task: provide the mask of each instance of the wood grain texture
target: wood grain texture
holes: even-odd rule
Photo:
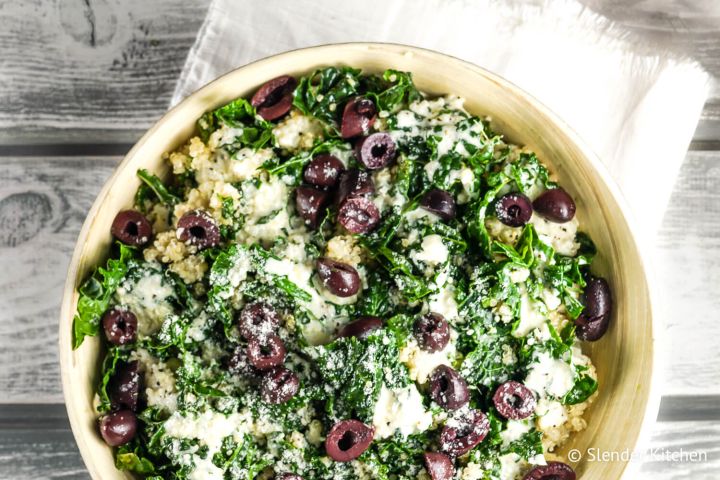
[[[58,376],[56,344],[58,307],[69,258],[85,215],[105,179],[109,176],[120,157],[26,157],[0,159],[0,271],[17,273],[0,279],[0,319],[0,391],[4,392],[0,402],[59,402],[63,399]],[[720,297],[715,293],[720,280],[720,152],[690,152],[683,166],[657,242],[655,268],[665,305],[657,313],[667,325],[667,357],[665,394],[720,394],[720,351],[707,339],[720,337]],[[698,212],[702,212],[702,221],[698,221]],[[43,252],[42,260],[38,260],[38,252]]]
[[[0,143],[21,143],[39,141],[86,141],[94,132],[102,136],[103,141],[134,141],[140,132],[150,126],[166,109],[178,75],[203,19],[209,0],[174,1],[170,0],[30,0],[0,2],[0,57],[3,63],[0,72]]]
[[[56,404],[30,407],[19,405],[0,406],[0,480],[73,479],[85,479],[89,478],[81,459],[69,426],[64,406]],[[720,438],[720,418],[713,421],[699,422],[695,421],[661,422],[654,425],[650,443],[644,453],[645,458],[640,464],[638,479],[667,480],[713,480],[717,478],[716,472],[720,469],[720,445],[715,439]],[[695,462],[685,461],[669,462],[664,460],[665,451],[678,454],[682,452],[698,452],[700,461]],[[18,421],[19,417],[26,420],[22,425]]]
[[[658,309],[660,317],[666,325],[667,355],[665,355],[667,382],[664,394],[720,394],[720,355],[713,341],[707,340],[720,334],[720,298],[717,294],[717,288],[720,283],[720,152],[690,152],[681,170],[658,237],[654,267],[660,290],[658,297],[661,303]]]
[[[31,0],[20,2],[0,1],[0,59],[0,144],[36,143],[133,142],[166,110],[175,82],[203,19],[209,0]],[[640,41],[696,58],[717,80],[720,76],[720,9],[715,0],[580,0],[586,5],[629,29]],[[696,140],[717,140],[720,136],[720,85],[716,79],[711,98],[705,108],[696,135]]]
[[[119,160],[118,156],[101,158],[64,158],[58,161],[34,158],[11,159],[5,158],[0,161],[0,271],[4,273],[0,277],[0,388],[2,401],[56,402],[61,400],[57,354],[57,321],[62,290],[71,250],[87,212],[101,186]]]

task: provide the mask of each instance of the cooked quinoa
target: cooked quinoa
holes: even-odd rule
[[[165,158],[172,173],[165,182],[143,169],[133,209],[119,213],[111,231],[117,240],[109,261],[83,285],[74,328],[76,349],[86,336],[102,334],[107,350],[96,398],[100,434],[116,451],[116,466],[151,479],[519,479],[534,472],[574,478],[555,450],[587,426],[582,416],[597,394],[596,368],[582,350],[583,340],[597,340],[608,326],[611,302],[606,281],[589,274],[594,248],[575,216],[575,203],[533,151],[510,143],[491,128],[492,121],[466,112],[462,99],[452,95],[433,97],[417,90],[410,74],[390,70],[378,76],[347,67],[327,67],[300,79],[284,76],[264,84],[252,99],[238,99],[199,118],[196,136]]]

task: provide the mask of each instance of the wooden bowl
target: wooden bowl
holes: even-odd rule
[[[321,66],[342,64],[377,73],[389,68],[412,72],[419,89],[434,94],[453,93],[466,98],[466,108],[475,114],[492,116],[494,128],[517,144],[529,146],[556,174],[560,182],[576,199],[581,227],[592,236],[600,252],[593,266],[594,272],[607,278],[614,292],[615,314],[610,330],[601,341],[586,345],[598,372],[600,385],[599,396],[586,414],[588,428],[571,439],[560,452],[576,449],[583,454],[583,460],[573,463],[581,479],[620,479],[628,462],[620,457],[608,462],[588,461],[586,452],[593,448],[600,452],[631,452],[637,443],[644,425],[655,418],[657,403],[653,393],[654,334],[650,293],[641,254],[634,239],[625,204],[611,178],[597,157],[579,140],[574,132],[536,100],[509,82],[479,67],[439,53],[398,45],[357,43],[323,46],[285,53],[256,62],[229,73],[196,92],[170,111],[149,130],[128,154],[105,185],[91,209],[81,231],[69,269],[60,316],[60,355],[63,388],[72,429],[87,468],[94,479],[129,478],[133,476],[115,469],[112,450],[105,445],[97,432],[93,399],[101,358],[100,338],[87,338],[78,351],[71,348],[71,327],[78,297],[76,289],[92,270],[105,260],[111,243],[110,226],[117,212],[130,206],[139,183],[135,171],[145,168],[162,176],[167,175],[168,169],[161,159],[162,154],[180,147],[193,134],[197,117],[240,96],[249,96],[262,83],[281,74],[303,75]]]

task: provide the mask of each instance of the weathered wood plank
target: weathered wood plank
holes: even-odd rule
[[[150,2],[142,0],[70,0],[59,2],[32,0],[20,2],[2,2],[0,10],[0,55],[2,66],[0,70],[0,142],[17,144],[50,138],[54,141],[87,141],[86,132],[100,132],[105,140],[131,142],[166,110],[177,77],[204,17],[209,0],[191,1],[158,0]]]
[[[64,158],[58,161],[33,158],[18,160],[2,160],[0,168],[0,271],[5,272],[0,278],[0,366],[0,388],[2,401],[53,402],[61,399],[57,353],[57,322],[62,289],[72,248],[88,210],[103,183],[118,162],[120,157],[99,158]]]
[[[15,405],[0,406],[0,477],[14,480],[57,479],[89,479],[70,431],[63,405],[48,405],[19,406]],[[694,480],[715,479],[720,465],[720,420],[699,421],[660,422],[654,425],[650,442],[642,453],[638,479],[667,480],[690,479]],[[684,461],[667,461],[670,455],[684,455]],[[691,452],[697,452],[698,461],[689,461]],[[27,418],[26,424],[22,424],[17,418]],[[599,452],[592,452],[596,459]],[[587,456],[590,452],[580,452]]]
[[[133,142],[165,111],[177,77],[203,19],[209,0],[161,0],[150,2],[142,0],[70,0],[54,3],[41,0],[3,3],[0,13],[0,59],[0,144],[75,142]],[[713,0],[686,1],[681,0],[582,0],[591,8],[628,28],[639,41],[694,57],[716,78],[720,78],[720,14]],[[720,139],[720,87],[716,81],[712,97],[705,109],[696,136],[697,140]]]
[[[56,349],[57,315],[66,268],[82,221],[103,181],[109,176],[120,157],[77,158],[73,157],[25,158],[0,158],[0,271],[14,273],[0,278],[0,303],[3,307],[0,324],[0,391],[4,392],[0,402],[61,402]],[[720,394],[720,352],[709,339],[720,337],[720,300],[715,291],[720,279],[720,152],[690,152],[682,169],[658,239],[653,264],[660,289],[659,298],[667,300],[658,310],[658,315],[667,325],[666,369],[665,394]]]
[[[711,338],[715,338],[720,312],[720,297],[715,293],[720,280],[720,152],[690,152],[680,172],[657,241],[656,254],[652,262],[659,289],[658,315],[666,325],[666,347],[663,360],[666,364],[666,394],[685,394],[720,393],[720,356]]]

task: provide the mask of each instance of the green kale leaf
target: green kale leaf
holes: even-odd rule
[[[361,85],[360,70],[348,67],[327,67],[314,71],[311,75],[303,77],[294,91],[293,105],[305,114],[313,116],[321,120],[331,127],[337,128],[337,119],[345,102],[350,98],[358,94]]]
[[[365,422],[372,421],[373,410],[383,384],[389,388],[402,387],[408,384],[409,380],[406,368],[398,361],[399,353],[396,341],[388,337],[392,334],[384,329],[364,340],[360,340],[354,337],[339,338],[330,344],[315,348],[319,373],[326,387],[332,390],[333,394],[326,396],[326,410],[333,419],[357,418]],[[353,364],[353,369],[347,366]]]
[[[576,379],[572,388],[563,398],[561,402],[566,405],[573,405],[581,403],[585,401],[598,390],[598,382],[590,376],[586,374],[583,374]]]
[[[129,268],[129,265],[136,253],[135,249],[117,241],[119,252],[119,258],[108,260],[105,268],[100,267],[79,288],[79,297],[76,314],[73,320],[73,349],[77,349],[82,343],[86,336],[94,336],[99,333],[101,317],[108,308],[111,297],[124,278]]]
[[[150,189],[161,202],[168,206],[172,206],[181,202],[181,198],[177,194],[170,191],[158,177],[144,169],[139,169],[137,172],[137,176],[141,179],[145,186]]]

